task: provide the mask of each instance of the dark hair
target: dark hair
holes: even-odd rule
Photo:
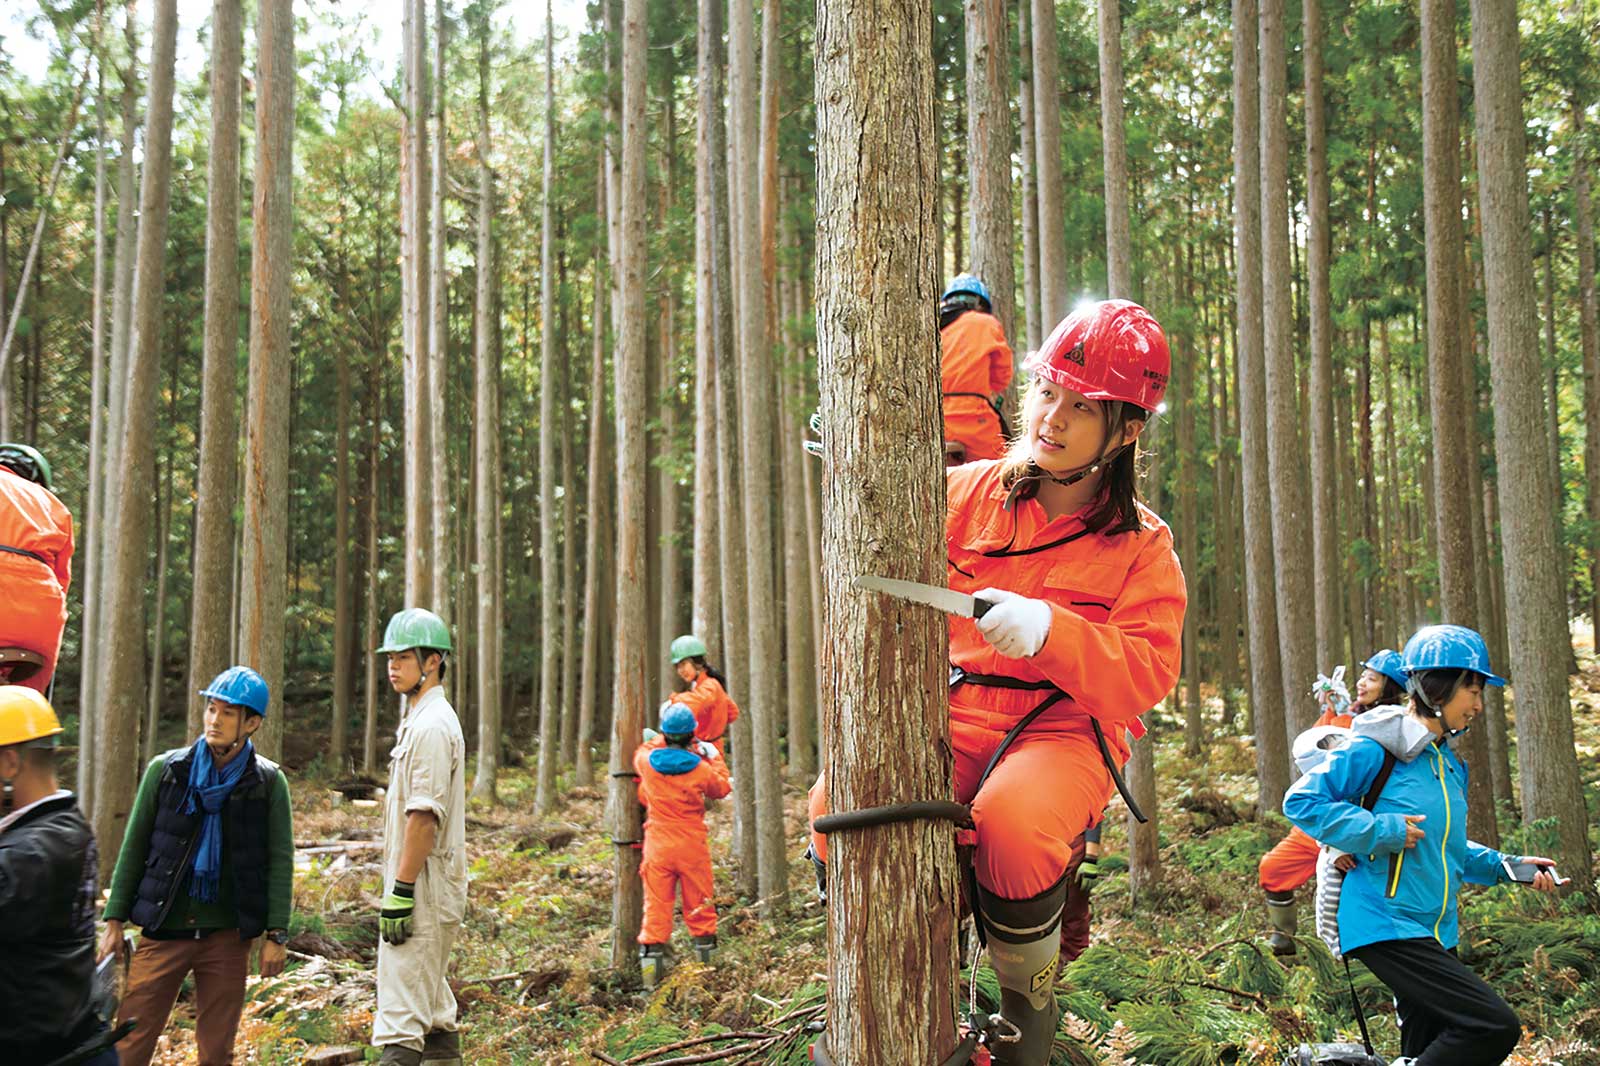
[[[20,752],[24,766],[34,773],[55,774],[58,760],[57,748],[53,746],[24,747]]]
[[[663,740],[669,746],[679,748],[687,748],[695,737],[694,732],[682,734],[663,734]]]
[[[1371,707],[1388,706],[1400,703],[1406,695],[1404,688],[1391,677],[1378,671],[1374,671],[1381,679],[1381,689],[1374,702],[1363,706]]]
[[[417,651],[419,668],[425,672],[425,663],[428,656],[438,654],[441,659],[439,667],[439,679],[441,684],[446,674],[448,659],[448,655],[443,649],[435,648],[424,648],[420,647],[413,650]]]
[[[716,668],[708,663],[704,656],[692,656],[688,659],[697,669],[705,671],[707,675],[714,679],[726,690],[728,686],[728,682],[725,676]]]
[[[1137,504],[1137,463],[1138,443],[1137,439],[1122,449],[1102,467],[1099,498],[1084,521],[1088,532],[1114,534],[1137,531],[1142,527]],[[1026,417],[1025,402],[1018,405],[1017,424],[1018,430],[1002,462],[1002,483],[1008,489],[1023,477],[1037,477],[1040,473],[1031,460],[1031,449],[1024,423]],[[1104,430],[1102,446],[1120,435],[1129,421],[1149,422],[1150,412],[1127,401],[1101,401]],[[1032,496],[1038,489],[1031,486],[1024,489],[1019,495]],[[1028,386],[1031,394],[1039,379],[1035,378]]]
[[[1410,693],[1410,708],[1427,717],[1436,717],[1435,707],[1442,711],[1444,705],[1456,694],[1460,687],[1476,683],[1481,685],[1485,680],[1484,675],[1466,668],[1438,668],[1414,671],[1410,676],[1411,684],[1421,692]]]

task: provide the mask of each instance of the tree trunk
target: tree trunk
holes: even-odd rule
[[[935,613],[887,598],[853,593],[844,578],[896,561],[897,576],[943,584],[943,493],[937,396],[933,307],[938,294],[934,248],[937,171],[932,111],[931,8],[888,0],[841,0],[819,6],[816,31],[817,181],[817,319],[825,457],[823,557],[827,572],[821,700],[824,761],[833,811],[946,797],[950,786],[944,621]],[[944,822],[918,821],[838,834],[830,842],[828,978],[830,1052],[839,1065],[940,1061],[954,1044],[956,889],[953,836]],[[871,447],[859,429],[857,411],[877,411]],[[889,878],[894,879],[896,906],[876,905]]]
[[[433,604],[432,486],[431,405],[429,343],[429,177],[426,118],[428,104],[426,53],[427,21],[426,0],[403,0],[405,115],[402,134],[404,164],[401,175],[402,265],[405,310],[404,341],[404,424],[406,519],[405,606]]]
[[[171,518],[172,464],[170,458],[157,466],[165,468],[165,474],[159,476],[154,487],[159,513],[157,519],[155,569],[156,592],[151,620],[149,668],[145,722],[142,738],[142,763],[146,764],[157,755],[157,738],[162,698],[162,686],[165,639],[165,611]],[[169,404],[170,415],[175,404]]]
[[[630,972],[636,970],[636,939],[642,915],[642,888],[639,871],[642,822],[631,765],[632,753],[642,737],[643,712],[650,695],[647,689],[646,517],[644,510],[649,470],[643,449],[617,448],[617,541],[616,679],[608,819],[616,860],[611,946],[613,968]],[[647,142],[645,103],[647,30],[644,0],[624,0],[622,67],[622,185],[620,190],[621,242],[621,317],[616,359],[616,424],[618,441],[644,441],[648,411],[637,400],[647,394],[645,315],[645,153]]]
[[[256,745],[268,758],[281,758],[285,706],[283,694],[288,526],[288,453],[282,442],[289,440],[289,390],[291,366],[292,196],[295,67],[292,0],[261,0],[258,28],[256,139],[252,241],[249,392],[247,401],[243,523],[244,535],[239,659],[262,673],[278,703],[256,734]]]
[[[144,144],[144,171],[140,197],[136,306],[137,344],[132,346],[128,368],[125,430],[109,438],[120,446],[118,475],[114,480],[118,502],[114,527],[119,535],[106,587],[108,619],[142,618],[145,611],[145,583],[153,503],[147,492],[153,467],[161,341],[160,312],[164,286],[164,261],[170,192],[174,73],[177,26],[176,0],[156,0],[151,56],[150,89]],[[94,829],[97,840],[120,841],[134,800],[137,741],[132,730],[110,730],[96,740]],[[107,624],[104,663],[98,685],[100,722],[136,722],[144,708],[144,634],[141,626]],[[109,877],[117,849],[109,845],[101,851],[101,879]]]
[[[556,373],[553,259],[553,195],[554,151],[552,31],[547,0],[545,95],[541,240],[541,340],[539,420],[540,606],[539,752],[534,810],[536,816],[548,813],[552,804],[559,751],[558,737],[559,715],[559,646],[555,636],[560,626],[557,599],[559,576],[556,452]]]
[[[1019,80],[1018,103],[1020,142],[1024,282],[1021,300],[1026,322],[1026,351],[1035,351],[1041,346],[1043,337],[1039,280],[1039,231],[1038,160],[1036,151],[1032,67],[1032,48],[1030,28],[1032,0],[1018,3],[1019,59]]]
[[[1334,428],[1332,329],[1329,283],[1330,257],[1329,182],[1323,84],[1323,29],[1319,0],[1304,0],[1304,76],[1306,120],[1307,272],[1311,374],[1310,392],[1312,517],[1316,664],[1319,670],[1330,670],[1345,661],[1342,653],[1340,547],[1338,530],[1337,457]]]
[[[1589,529],[1591,598],[1588,606],[1592,625],[1600,633],[1600,443],[1600,312],[1597,308],[1595,238],[1585,131],[1585,109],[1575,95],[1572,104],[1572,181],[1574,228],[1576,233],[1581,345],[1584,389],[1585,461],[1585,484]]]
[[[93,296],[89,455],[81,568],[82,611],[79,662],[79,717],[80,741],[92,721],[94,672],[97,665],[97,612],[100,599],[99,561],[104,551],[103,520],[101,505],[104,480],[105,420],[103,399],[106,382],[106,251],[105,247],[107,186],[104,48],[97,63]],[[79,783],[93,773],[86,745],[79,746]],[[4,266],[0,266],[0,308],[4,305]],[[94,814],[83,796],[79,795],[86,817]],[[0,154],[0,184],[4,183],[3,158]],[[7,250],[0,240],[0,261],[4,260]],[[4,309],[0,309],[0,331],[4,331]]]
[[[1067,313],[1069,303],[1065,225],[1065,207],[1061,153],[1061,121],[1058,29],[1055,0],[1031,0],[1034,142],[1036,149],[1036,177],[1038,188],[1039,318],[1042,337]]]
[[[1235,216],[1238,391],[1243,484],[1257,487],[1243,496],[1245,571],[1247,585],[1251,714],[1254,724],[1260,810],[1277,809],[1288,786],[1289,759],[1278,632],[1271,499],[1260,487],[1268,484],[1267,397],[1262,327],[1262,219],[1257,0],[1233,0]]]
[[[427,294],[428,298],[427,389],[430,398],[425,432],[428,438],[430,493],[431,607],[448,622],[452,615],[454,575],[450,514],[452,480],[449,476],[449,450],[446,438],[448,395],[448,294],[446,268],[446,230],[445,201],[448,176],[446,168],[446,41],[448,26],[444,0],[436,0],[433,74],[431,92],[433,130],[429,189],[431,196]]]
[[[609,512],[607,506],[609,494],[604,491],[607,418],[605,367],[607,304],[607,288],[601,266],[604,251],[597,245],[594,251],[594,282],[586,507],[588,521],[585,554],[585,583],[578,722],[576,740],[575,783],[581,786],[593,785],[592,747],[597,707],[601,698],[599,656],[601,630],[609,596],[602,600],[602,591],[611,589],[604,579]],[[597,193],[601,209],[604,205],[604,160]]]
[[[243,26],[240,0],[213,0],[210,93],[211,130],[208,169],[205,317],[199,445],[188,678],[186,693],[187,736],[199,735],[204,701],[197,693],[213,676],[230,665],[229,624],[232,611],[230,575],[237,491],[237,367],[239,300],[239,198],[240,104]]]
[[[478,633],[476,668],[478,691],[478,753],[472,800],[492,804],[498,803],[496,785],[501,753],[502,715],[499,610],[502,575],[497,563],[498,528],[501,509],[500,456],[499,368],[495,343],[499,333],[494,326],[498,278],[494,244],[495,184],[490,162],[491,134],[489,115],[490,17],[484,12],[478,30],[478,204],[476,257],[474,383],[476,439],[474,450],[475,513],[474,540],[476,624]]]
[[[993,309],[1007,337],[1015,345],[1017,339],[1011,165],[1013,142],[1009,101],[1010,57],[1006,0],[964,0],[966,41],[967,148],[972,268],[991,290]]]
[[[1565,670],[1568,636],[1557,568],[1560,560],[1550,516],[1555,501],[1540,415],[1542,370],[1537,357],[1537,331],[1526,185],[1525,132],[1519,82],[1519,39],[1515,0],[1473,0],[1472,41],[1480,198],[1491,376],[1496,426],[1496,451],[1512,676],[1516,681],[1516,712],[1524,820],[1552,819],[1557,828],[1557,854],[1562,866],[1586,891],[1592,875],[1583,795],[1575,749]]]
[[[575,673],[578,660],[576,622],[579,588],[577,564],[577,490],[574,455],[577,421],[572,409],[575,390],[568,312],[569,302],[562,300],[559,322],[559,390],[561,438],[559,458],[562,490],[561,519],[561,570],[562,600],[559,661],[560,701],[559,705],[561,765],[571,767],[576,761],[577,708],[577,680]],[[558,260],[558,291],[567,292],[567,257],[564,250]],[[567,234],[564,226],[560,237],[565,247]]]
[[[365,544],[364,652],[379,647],[378,585],[379,581],[378,531],[379,527],[379,461],[381,450],[380,434],[383,415],[381,370],[383,363],[377,352],[369,356],[368,401],[367,486],[367,504]],[[362,773],[370,778],[376,775],[377,755],[378,679],[376,663],[363,654],[364,695],[363,720]]]
[[[1207,397],[1215,455],[1215,505],[1212,516],[1215,562],[1216,617],[1218,629],[1218,678],[1224,730],[1231,735],[1236,711],[1235,691],[1239,683],[1239,617],[1236,587],[1240,571],[1234,520],[1234,464],[1233,445],[1229,436],[1229,401],[1226,345],[1218,343],[1213,376],[1215,397]]]
[[[1315,647],[1316,622],[1311,559],[1303,550],[1312,522],[1304,469],[1298,407],[1299,385],[1296,374],[1294,317],[1289,285],[1291,277],[1289,223],[1285,0],[1262,0],[1259,27],[1263,340],[1267,400],[1266,443],[1271,490],[1271,522],[1275,561],[1276,597],[1286,732],[1291,736],[1312,725],[1318,710],[1307,697],[1316,674]]]
[[[783,497],[783,557],[786,580],[784,640],[785,644],[788,759],[788,775],[808,785],[816,771],[815,715],[817,678],[814,640],[812,591],[804,519],[806,504],[802,464],[810,460],[798,445],[803,419],[794,418],[801,391],[798,374],[785,372],[780,379],[784,384],[778,424],[781,429],[779,461],[782,467]],[[797,356],[786,342],[792,367]]]
[[[777,761],[777,721],[781,710],[777,681],[779,671],[772,564],[773,529],[769,498],[773,460],[772,411],[775,375],[764,323],[765,311],[760,272],[760,230],[757,157],[759,153],[758,92],[751,8],[747,2],[735,0],[730,9],[730,100],[735,137],[732,154],[738,170],[735,244],[743,277],[738,308],[742,466],[746,507],[744,560],[747,593],[754,608],[747,613],[748,647],[743,663],[750,679],[745,710],[750,719],[750,744],[742,749],[750,757],[739,774],[754,777],[755,801],[754,821],[745,824],[755,835],[759,893],[765,915],[780,902],[786,888],[787,861],[783,828],[782,786]]]
[[[1124,83],[1122,61],[1120,0],[1098,0],[1098,41],[1106,229],[1108,296],[1133,300],[1132,247],[1128,200],[1128,173],[1124,129]]]

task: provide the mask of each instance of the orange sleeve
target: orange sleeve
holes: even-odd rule
[[[1079,706],[1104,723],[1126,723],[1158,704],[1172,689],[1179,676],[1183,619],[1187,601],[1184,577],[1172,547],[1170,532],[1163,527],[1139,533],[1150,540],[1138,557],[1105,622],[1092,622],[1070,608],[1052,601],[1052,624],[1045,644],[1031,660],[1046,677],[1072,695]]]
[[[728,796],[731,791],[730,775],[725,761],[719,756],[703,760],[701,770],[703,774],[702,791],[707,798],[716,799]]]
[[[633,768],[638,777],[637,794],[639,802],[644,806],[649,807],[648,791],[645,784],[646,778],[646,768],[649,750],[648,745],[641,745],[636,750],[633,757]]]
[[[994,332],[994,342],[989,351],[990,366],[989,371],[989,393],[994,394],[1002,393],[1008,388],[1013,376],[1014,354],[1004,337],[1003,332],[996,320]]]
[[[52,567],[64,594],[70,590],[71,580],[71,562],[74,552],[74,535],[72,518],[69,510],[57,501],[56,512],[58,526],[65,542],[55,555]]]

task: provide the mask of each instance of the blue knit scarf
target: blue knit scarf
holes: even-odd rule
[[[193,854],[189,892],[192,897],[203,902],[214,902],[217,896],[222,860],[222,807],[254,758],[253,744],[247,740],[238,755],[220,770],[216,766],[209,748],[202,736],[194,745],[184,808],[184,814],[192,815],[204,810],[198,846]]]

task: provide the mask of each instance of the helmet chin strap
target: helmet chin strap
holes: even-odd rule
[[[1112,462],[1131,446],[1131,442],[1116,447],[1108,453],[1104,453],[1092,463],[1080,467],[1065,476],[1056,476],[1044,470],[1035,462],[1030,461],[1026,473],[1016,479],[1011,488],[1003,505],[1003,510],[1009,510],[1018,497],[1026,498],[1034,495],[1041,483],[1047,480],[1064,487],[1071,486],[1098,472]]]
[[[1429,712],[1432,717],[1439,719],[1442,731],[1449,738],[1453,739],[1461,736],[1470,730],[1470,725],[1457,729],[1453,729],[1444,724],[1443,706],[1433,703],[1427,696],[1415,678],[1408,678],[1406,687],[1409,694],[1415,697]],[[1461,668],[1449,694],[1443,702],[1447,705],[1460,690],[1467,671]]]

